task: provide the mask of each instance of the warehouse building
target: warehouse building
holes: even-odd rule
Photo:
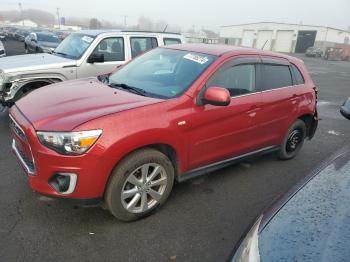
[[[220,43],[244,46],[279,52],[294,53],[304,53],[309,46],[316,46],[325,51],[327,47],[333,47],[337,44],[349,44],[350,32],[344,30],[328,27],[280,23],[268,22],[262,22],[260,23],[240,24],[238,25],[222,26],[220,30]]]

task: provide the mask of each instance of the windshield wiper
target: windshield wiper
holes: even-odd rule
[[[125,90],[129,90],[137,94],[144,96],[146,96],[147,92],[144,90],[143,89],[131,86],[124,83],[112,83],[108,85],[113,88],[121,88]]]
[[[54,51],[51,53],[61,55],[67,57],[68,55],[64,53],[60,52],[56,52]]]

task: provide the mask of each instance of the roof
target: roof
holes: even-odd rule
[[[76,31],[79,33],[84,33],[95,37],[96,36],[105,33],[114,33],[112,32],[121,33],[143,33],[154,34],[156,33],[161,34],[173,34],[171,35],[177,34],[175,35],[180,35],[179,33],[163,32],[145,31],[135,30],[131,30],[113,29],[98,29],[94,30],[86,30]]]
[[[350,31],[333,27],[326,26],[314,25],[299,24],[289,23],[278,22],[264,21],[265,22],[260,22],[246,23],[231,25],[221,26],[222,28],[226,27],[239,26],[249,25],[260,24],[279,24],[284,25],[301,26],[314,27],[330,29],[336,30],[344,32],[350,33]]]
[[[273,57],[277,57],[286,59],[289,61],[297,61],[302,62],[299,58],[279,53],[268,51],[247,47],[227,45],[217,44],[199,44],[190,43],[186,44],[179,44],[175,45],[163,46],[161,48],[180,50],[184,51],[200,53],[209,55],[220,56],[229,53],[238,55],[242,54],[249,55],[264,55]]]

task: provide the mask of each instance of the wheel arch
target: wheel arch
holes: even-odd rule
[[[317,114],[313,115],[314,114],[305,114],[300,116],[297,118],[301,120],[305,123],[306,129],[306,138],[307,136],[310,140],[314,136],[317,126]]]
[[[140,146],[136,148],[134,148],[123,154],[120,158],[115,164],[109,173],[107,178],[104,184],[103,197],[105,194],[108,186],[110,182],[110,181],[113,171],[120,163],[122,161],[129,156],[137,151],[148,148],[154,149],[164,154],[168,157],[172,164],[174,168],[174,179],[176,180],[180,171],[178,154],[175,148],[171,145],[167,143],[151,143],[153,144],[148,144]]]

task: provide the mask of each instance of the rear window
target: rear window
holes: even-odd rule
[[[292,79],[290,71],[289,66],[285,65],[273,64],[266,64],[264,65],[263,66],[263,88],[264,90],[268,90],[280,88],[290,86],[292,86]]]
[[[305,83],[304,79],[300,71],[296,66],[292,64],[292,66],[291,64],[292,69],[295,79],[295,83],[293,84],[297,85],[300,85]]]
[[[177,38],[164,38],[164,45],[170,45],[177,44],[181,44],[181,40]]]

